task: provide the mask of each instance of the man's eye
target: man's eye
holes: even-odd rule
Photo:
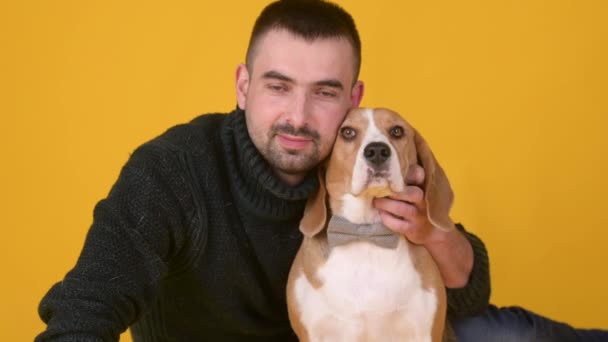
[[[351,127],[347,126],[343,127],[342,127],[340,131],[340,135],[346,140],[348,141],[352,140],[356,137],[357,133],[355,129]]]
[[[335,92],[329,91],[322,90],[318,91],[318,94],[324,97],[332,98],[337,96]]]
[[[270,84],[266,86],[271,90],[277,92],[283,92],[287,91],[287,87],[286,87],[282,85],[272,84]]]
[[[391,128],[389,132],[391,136],[395,138],[399,138],[403,137],[404,133],[404,129],[400,126],[395,126]]]

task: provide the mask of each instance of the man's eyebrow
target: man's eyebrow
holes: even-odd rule
[[[343,90],[344,88],[343,84],[338,80],[333,79],[329,79],[327,80],[323,80],[315,82],[315,85],[320,86],[326,86]]]
[[[264,73],[262,76],[265,79],[275,79],[287,82],[294,83],[295,83],[294,80],[287,76],[282,74],[279,72],[272,70]]]
[[[279,72],[274,70],[266,71],[262,76],[262,78],[267,79],[274,79],[291,83],[296,83],[293,79]],[[317,86],[326,86],[343,90],[344,88],[343,84],[339,80],[333,79],[329,79],[325,80],[320,80],[313,83]]]

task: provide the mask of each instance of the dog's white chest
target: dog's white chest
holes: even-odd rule
[[[353,243],[333,248],[329,257],[316,274],[322,285],[315,289],[303,275],[295,282],[295,294],[301,314],[302,322],[313,335],[310,340],[391,340],[391,336],[400,340],[429,341],[437,303],[437,297],[433,290],[423,288],[421,279],[412,262],[405,239],[401,238],[397,249],[389,249],[362,242]]]

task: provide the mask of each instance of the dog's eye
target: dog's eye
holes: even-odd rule
[[[351,127],[345,126],[346,127],[342,127],[340,131],[341,136],[346,140],[351,140],[355,138],[357,133],[356,130]]]
[[[404,131],[402,127],[400,126],[394,126],[394,127],[390,129],[390,135],[395,138],[399,138],[403,137],[404,133]]]

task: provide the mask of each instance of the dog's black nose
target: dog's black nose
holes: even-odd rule
[[[372,142],[365,147],[364,152],[364,156],[368,161],[374,165],[380,165],[386,161],[390,157],[391,153],[390,147],[386,143],[380,142]]]

